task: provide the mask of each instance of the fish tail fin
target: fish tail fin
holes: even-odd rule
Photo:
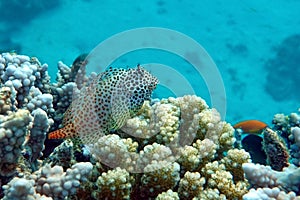
[[[66,126],[62,128],[49,133],[48,135],[48,139],[59,139],[72,138],[76,136],[76,132],[73,124],[67,124]]]

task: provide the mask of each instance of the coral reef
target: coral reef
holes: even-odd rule
[[[30,131],[30,136],[25,145],[26,149],[25,151],[27,154],[29,162],[33,171],[36,171],[38,166],[38,159],[42,156],[42,152],[44,149],[44,142],[46,138],[47,133],[50,127],[53,122],[52,120],[47,118],[47,115],[45,111],[39,108],[32,112],[33,118],[33,125]]]
[[[179,200],[179,196],[178,196],[177,192],[173,192],[172,190],[167,190],[169,191],[163,192],[156,197],[155,199],[158,200]]]
[[[131,182],[133,181],[133,177],[125,170],[123,169],[117,168],[104,173],[102,173],[98,178],[96,182],[97,188],[97,190],[93,191],[92,196],[96,199],[103,199],[107,198],[108,199],[112,199],[116,197],[122,197],[125,199],[129,199],[132,186]]]
[[[113,199],[122,199],[161,198],[166,195],[177,196],[181,199],[189,199],[196,198],[209,200],[211,196],[232,199],[241,198],[247,191],[248,184],[243,175],[242,163],[250,162],[250,155],[243,150],[233,148],[234,140],[234,130],[228,123],[221,121],[218,112],[214,109],[209,109],[205,102],[200,98],[195,96],[183,96],[185,97],[163,99],[153,103],[146,101],[137,115],[129,120],[121,129],[111,134],[102,137],[89,149],[95,159],[108,166],[115,169],[108,172],[104,172],[99,177],[105,176],[116,177],[121,169],[125,170],[128,176],[121,181],[111,177],[111,182],[132,187],[132,191],[128,197],[128,192],[117,190],[119,188],[126,188],[115,184],[113,190],[104,189],[106,195]],[[98,179],[89,188],[99,187],[96,197],[99,197],[103,182]],[[117,194],[122,196],[112,196]]]
[[[16,177],[11,180],[7,185],[3,186],[5,195],[3,199],[51,199],[56,200],[63,199],[68,196],[76,193],[76,188],[78,188],[82,182],[87,181],[87,176],[91,171],[93,167],[91,163],[75,163],[71,168],[64,172],[62,167],[56,166],[52,168],[48,165],[43,166],[40,170],[33,173],[30,177],[22,178]]]
[[[283,139],[278,136],[276,132],[269,128],[266,128],[263,133],[263,140],[262,145],[263,143],[263,148],[267,156],[267,161],[271,168],[275,170],[280,171],[285,167],[287,167],[289,163],[289,153],[287,148]]]
[[[88,90],[97,76],[93,74],[91,79],[85,75],[85,55],[79,56],[70,67],[61,62],[58,63],[57,83],[50,83],[46,64],[41,65],[38,59],[12,53],[1,53],[0,58],[0,177],[1,190],[0,195],[1,199],[87,199],[201,199],[299,199],[300,188],[299,153],[300,139],[299,114],[295,113],[288,116],[277,114],[273,120],[274,128],[263,131],[264,143],[269,162],[267,166],[251,163],[250,154],[243,149],[234,147],[235,140],[234,129],[229,123],[222,121],[218,112],[213,108],[209,108],[203,99],[193,95],[152,101],[148,98],[137,104],[122,104],[131,106],[122,122],[102,135],[92,138],[93,144],[85,144],[91,139],[82,137],[67,139],[62,142],[54,149],[55,145],[46,145],[50,141],[45,138],[49,132],[64,126],[67,119],[63,120],[63,115],[68,116],[74,98],[80,98],[78,91]],[[117,107],[112,114],[117,114],[110,118],[106,123],[118,123],[113,120],[123,108]],[[107,84],[103,78],[102,87]],[[106,78],[116,78],[110,74]],[[130,102],[138,100],[140,98],[133,98]],[[114,75],[117,70],[110,69]],[[109,105],[106,109],[115,109]],[[82,102],[81,106],[87,106]]]
[[[300,149],[300,127],[295,127],[291,129],[292,137],[293,135],[295,143]]]
[[[292,165],[283,169],[282,171],[276,171],[271,169],[270,166],[266,166],[258,164],[248,163],[244,163],[243,167],[246,177],[252,185],[256,188],[278,188],[284,192],[299,193],[300,185],[300,168],[298,168]]]
[[[299,167],[300,165],[300,157],[299,136],[299,130],[298,132],[300,125],[300,117],[299,113],[294,112],[288,115],[285,115],[281,113],[275,115],[272,121],[274,127],[272,128],[280,137],[284,139],[286,145],[289,150],[289,152],[291,163]]]
[[[190,199],[199,195],[200,195],[201,191],[203,191],[203,186],[205,183],[205,178],[201,176],[199,172],[191,172],[187,171],[184,175],[184,177],[180,180],[178,190],[179,195],[181,199]]]
[[[10,181],[16,175],[21,176],[38,170],[41,166],[41,161],[39,160],[43,154],[42,152],[45,147],[45,141],[48,131],[53,123],[53,119],[56,115],[63,114],[66,110],[62,110],[59,114],[55,111],[56,107],[53,104],[57,105],[60,99],[53,99],[53,92],[56,87],[50,83],[50,78],[47,71],[48,67],[46,64],[41,65],[37,58],[20,55],[13,53],[2,53],[0,56],[0,141],[0,158],[1,164],[0,168],[1,186]],[[56,121],[59,125],[61,122]],[[3,192],[0,189],[0,194]]]
[[[245,163],[242,165],[246,177],[251,185],[252,189],[248,193],[244,195],[243,199],[271,199],[269,198],[278,199],[300,199],[300,176],[299,159],[300,155],[299,146],[299,139],[300,131],[299,125],[300,115],[297,113],[291,113],[290,115],[278,114],[275,115],[272,122],[275,125],[271,128],[266,128],[263,133],[263,146],[267,156],[267,161],[269,165],[264,165],[249,163]]]
[[[8,178],[15,175],[17,166],[19,161],[19,157],[21,156],[22,146],[25,140],[25,138],[28,133],[28,129],[30,125],[32,118],[30,115],[29,111],[25,110],[17,110],[19,111],[9,114],[11,115],[4,116],[0,115],[0,122],[1,120],[0,129],[0,153],[1,151],[0,158],[0,176],[3,177]]]
[[[285,193],[284,191],[280,191],[280,189],[275,187],[271,189],[270,188],[266,188],[250,189],[249,193],[245,194],[243,197],[244,200],[256,200],[267,199],[286,200],[299,200],[300,198],[300,197],[296,197],[295,193],[293,192]]]

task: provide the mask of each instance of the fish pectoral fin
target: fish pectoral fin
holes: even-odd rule
[[[66,126],[62,128],[49,133],[48,135],[48,139],[57,139],[72,138],[76,136],[76,132],[73,124],[71,123],[72,124],[67,124]]]

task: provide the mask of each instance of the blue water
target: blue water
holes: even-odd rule
[[[299,15],[300,1],[294,0],[283,1],[279,0],[269,1],[264,0],[250,1],[235,0],[231,1],[215,0],[190,1],[176,0],[172,1],[162,0],[129,1],[103,0],[54,0],[50,1],[28,0],[0,1],[1,18],[0,23],[0,51],[6,51],[15,50],[19,53],[38,57],[42,63],[48,63],[50,77],[55,81],[58,60],[70,65],[79,54],[89,52],[101,42],[118,33],[135,28],[148,27],[160,27],[175,30],[192,38],[204,47],[216,64],[224,82],[227,97],[223,100],[227,104],[226,120],[233,123],[246,119],[260,119],[270,124],[275,113],[285,113],[296,112],[300,105],[299,85],[300,79],[300,54],[299,49],[300,19]],[[144,50],[121,56],[112,63],[115,67],[137,66],[137,64],[152,63],[159,63],[170,66],[180,72],[188,81],[194,89],[196,94],[202,97],[211,105],[210,94],[204,80],[201,76],[196,76],[193,66],[184,59],[166,52],[150,50]],[[153,96],[158,97],[164,97],[172,95],[171,91],[160,87]],[[185,89],[180,82],[169,77],[172,84],[181,89]],[[165,41],[156,41],[160,44]]]

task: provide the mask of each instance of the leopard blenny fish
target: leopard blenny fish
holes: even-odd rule
[[[150,100],[152,92],[156,87],[158,83],[158,79],[140,66],[126,69],[120,68],[110,68],[102,73],[101,73],[86,86],[81,89],[79,94],[73,99],[72,103],[65,113],[63,121],[63,128],[50,133],[47,138],[52,139],[70,138],[79,137],[86,144],[90,144],[95,142],[102,136],[109,133],[111,131],[121,128],[127,120],[135,115],[141,108],[145,100]]]

